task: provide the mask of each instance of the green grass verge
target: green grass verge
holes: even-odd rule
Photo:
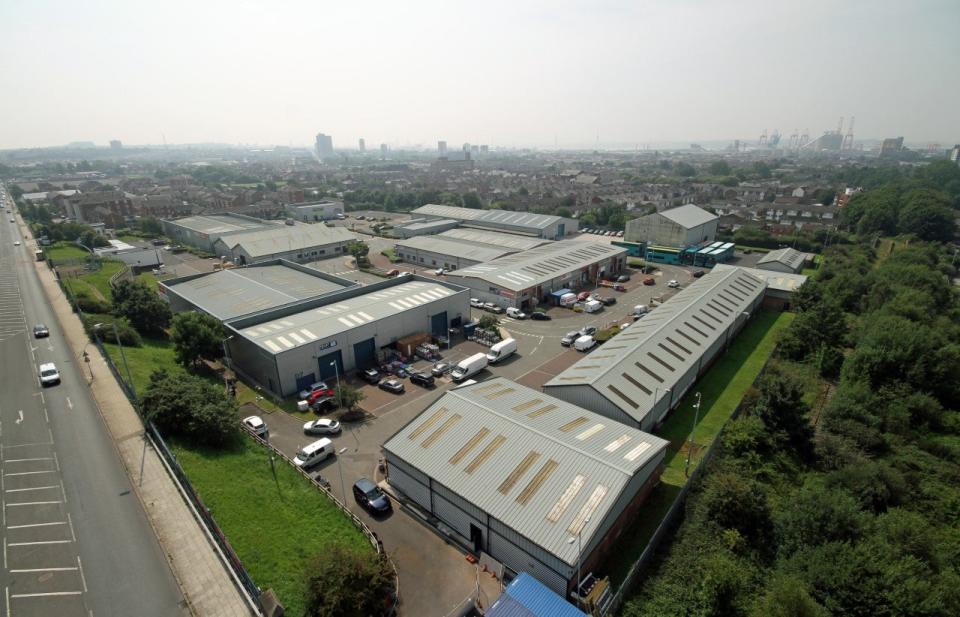
[[[303,615],[306,603],[304,577],[310,558],[324,553],[335,543],[373,550],[361,532],[323,494],[285,462],[277,461],[271,466],[266,450],[245,437],[242,446],[228,452],[200,450],[173,445],[178,460],[253,580],[263,589],[271,588],[276,592],[288,615]]]
[[[155,370],[164,369],[170,372],[185,372],[176,362],[173,344],[169,340],[159,339],[143,338],[143,343],[141,347],[123,346],[122,353],[125,357],[138,395],[144,391],[149,383],[150,374]],[[127,375],[119,346],[112,344],[103,344],[121,375],[126,379]]]
[[[86,250],[71,243],[61,242],[57,242],[50,246],[44,248],[45,253],[49,259],[58,260],[74,259],[87,257],[91,254]]]
[[[638,558],[687,479],[685,475],[686,452],[683,447],[693,424],[697,391],[702,395],[700,414],[692,437],[698,447],[689,467],[694,469],[757,376],[772,352],[780,332],[796,317],[793,313],[762,311],[745,328],[730,347],[687,394],[656,434],[669,441],[661,483],[652,492],[633,525],[626,530],[618,541],[619,549],[612,554],[603,573],[609,575],[614,585],[619,585],[625,577],[631,564]]]

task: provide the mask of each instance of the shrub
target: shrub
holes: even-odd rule
[[[164,434],[178,436],[194,444],[216,447],[223,447],[234,443],[240,434],[236,401],[226,396],[223,390],[202,379],[180,372],[170,373],[164,370],[158,370],[151,374],[149,384],[142,397],[141,402],[144,413],[154,421]]]
[[[393,570],[385,556],[362,549],[351,548],[335,544],[324,553],[314,558],[306,570],[307,604],[305,615],[309,617],[326,617],[330,616],[357,617],[385,614],[391,602],[391,595],[394,588]]]
[[[95,335],[104,343],[117,344],[132,347],[141,347],[142,339],[139,334],[125,319],[117,318],[107,315],[97,315],[95,316],[87,316],[84,321],[84,329],[90,337],[94,337],[94,325],[102,324]],[[116,332],[112,325],[116,324]]]

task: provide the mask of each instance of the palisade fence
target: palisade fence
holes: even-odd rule
[[[692,488],[697,482],[720,445],[722,435],[728,424],[740,415],[742,403],[742,399],[717,433],[707,450],[694,468],[687,481],[678,493],[666,514],[651,537],[640,556],[631,566],[624,580],[616,592],[610,606],[610,613],[619,610],[629,593],[640,577],[650,566],[661,544],[682,520],[686,500]],[[777,356],[775,348],[750,386],[754,388],[765,374],[771,361]]]

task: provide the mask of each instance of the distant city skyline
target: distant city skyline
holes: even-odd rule
[[[758,139],[764,129],[788,136],[796,129],[816,136],[854,115],[858,140],[903,136],[912,143],[940,142],[946,149],[960,139],[954,101],[960,99],[960,80],[954,79],[960,47],[954,28],[960,21],[960,4],[952,0],[885,2],[813,0],[784,6],[756,0],[717,2],[530,1],[466,4],[418,1],[357,6],[293,0],[284,3],[171,0],[161,12],[149,5],[111,0],[40,0],[0,5],[0,69],[9,87],[0,101],[0,148],[55,146],[82,140],[105,144],[212,143],[309,146],[319,131],[354,149],[361,138],[399,148],[411,143],[434,149],[438,141],[509,147],[610,148]]]

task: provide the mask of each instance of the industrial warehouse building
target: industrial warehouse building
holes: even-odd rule
[[[547,382],[543,389],[545,393],[631,426],[652,431],[743,327],[762,302],[766,282],[738,268],[726,268],[710,272],[594,351]]]
[[[288,216],[298,221],[307,222],[317,222],[335,219],[339,215],[344,215],[344,204],[340,202],[324,201],[319,202],[286,204],[285,209]]]
[[[802,274],[788,273],[722,264],[718,264],[713,269],[720,272],[732,269],[738,269],[765,281],[766,285],[763,298],[763,307],[776,310],[788,310],[791,305],[794,293],[806,282],[808,277]]]
[[[281,260],[273,260],[244,267],[197,274],[163,281],[159,283],[159,292],[168,301],[173,312],[198,311],[212,315],[222,322],[245,315],[335,293],[349,287],[357,286],[355,282],[333,276],[304,266]]]
[[[627,242],[644,243],[650,246],[658,246],[682,249],[694,245],[701,245],[713,242],[716,237],[719,219],[716,215],[694,205],[690,204],[647,215],[627,222],[624,238]]]
[[[347,254],[347,245],[357,240],[357,235],[343,227],[329,227],[325,225],[303,224],[293,225],[283,225],[236,234],[221,238],[214,243],[214,253],[240,265],[269,260],[281,259],[301,263]]]
[[[228,213],[208,215],[193,216],[177,219],[161,221],[164,233],[168,237],[180,243],[208,252],[214,252],[214,244],[217,240],[233,235],[258,230],[279,227],[283,222],[271,222],[243,215]]]
[[[475,554],[486,553],[515,573],[526,572],[566,598],[574,586],[579,561],[582,574],[588,573],[611,552],[622,529],[635,518],[639,507],[659,479],[668,442],[503,378],[497,378],[448,391],[383,445],[390,485],[439,522]]]
[[[405,262],[424,267],[437,268],[441,267],[451,271],[490,261],[511,254],[553,242],[530,237],[473,229],[452,229],[433,236],[419,236],[399,241],[395,245],[396,255]]]
[[[448,283],[411,275],[391,279],[365,286],[347,288],[337,292],[234,319],[223,324],[231,336],[226,343],[232,369],[278,396],[288,397],[319,379],[332,379],[356,368],[364,368],[378,364],[379,350],[410,334],[426,333],[447,337],[451,328],[458,328],[470,315],[468,290]]]
[[[447,280],[471,289],[471,296],[506,307],[529,309],[547,300],[552,292],[564,289],[577,289],[589,285],[595,285],[599,279],[615,276],[624,269],[627,250],[610,244],[588,241],[568,241],[551,243],[447,274]]]
[[[464,227],[478,228],[532,236],[552,240],[558,240],[578,230],[578,220],[558,216],[499,210],[483,210],[444,205],[428,204],[411,211],[411,217],[428,220],[445,219],[456,220]]]
[[[758,260],[756,267],[759,269],[787,273],[799,273],[804,267],[809,260],[809,255],[791,248],[784,248],[769,252]]]
[[[396,236],[400,238],[409,238],[417,236],[433,234],[448,230],[455,228],[459,225],[459,221],[448,219],[424,220],[426,219],[414,219],[404,224],[396,226],[393,231]]]

